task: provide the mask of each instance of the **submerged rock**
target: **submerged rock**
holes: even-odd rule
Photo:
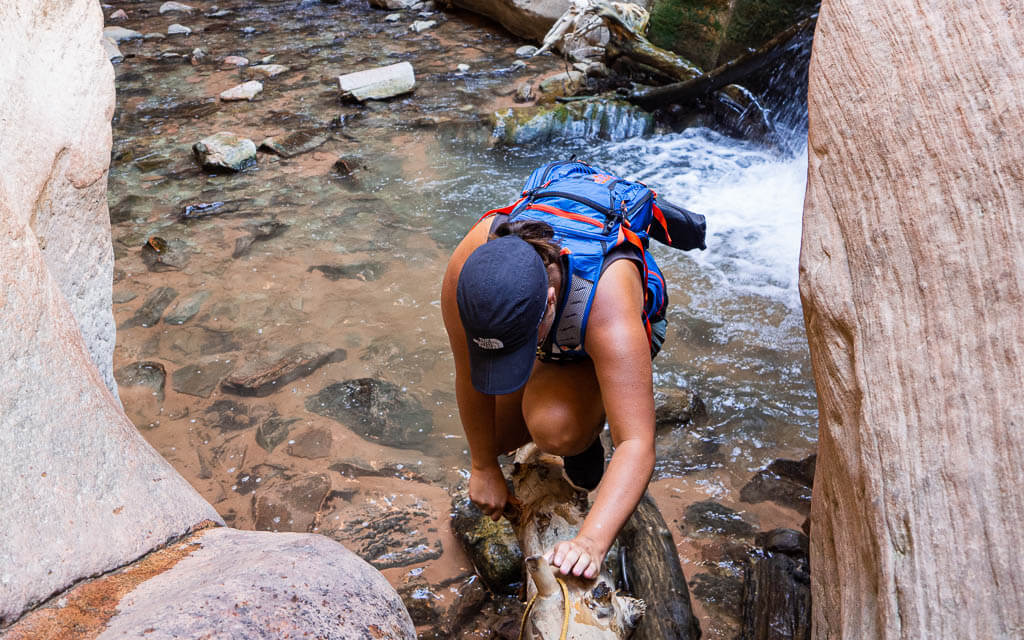
[[[324,365],[344,360],[347,356],[345,349],[335,349],[319,343],[304,343],[289,349],[277,359],[270,362],[260,360],[248,364],[236,373],[224,380],[221,386],[223,391],[241,396],[264,397],[283,389],[288,383],[309,375]]]
[[[189,263],[191,254],[185,241],[180,239],[167,240],[159,236],[150,236],[141,248],[141,257],[143,262],[149,270],[155,272],[179,270]]]
[[[269,220],[249,226],[250,235],[236,238],[235,248],[232,254],[232,258],[237,258],[245,255],[254,243],[271,239],[280,235],[289,228],[288,224],[280,222],[276,220]]]
[[[123,366],[114,372],[117,383],[122,386],[141,386],[151,388],[161,402],[164,398],[166,375],[166,371],[162,363],[151,361],[142,361]]]
[[[421,444],[428,438],[433,427],[432,416],[422,405],[393,383],[371,378],[361,378],[329,385],[316,394],[307,398],[305,404],[307,410],[336,420],[366,439],[390,446],[405,448],[413,448]]]
[[[760,471],[741,489],[740,496],[743,501],[753,503],[771,501],[795,510],[804,515],[809,515],[816,454],[800,461],[779,459],[772,462],[767,468]]]
[[[308,268],[307,272],[319,271],[327,278],[332,281],[336,281],[340,279],[356,279],[366,281],[372,281],[378,279],[385,270],[386,264],[379,262],[363,262],[350,265],[315,265]]]
[[[193,152],[198,162],[206,169],[222,171],[240,171],[256,163],[256,146],[252,140],[246,139],[229,132],[220,132],[203,139],[193,145]]]
[[[231,371],[233,367],[231,363],[221,360],[214,360],[206,362],[190,364],[178,369],[172,373],[172,386],[177,392],[200,397],[207,398],[216,388],[221,379]]]
[[[570,96],[574,95],[582,86],[584,79],[584,75],[581,71],[575,70],[571,70],[547,78],[540,83],[539,87],[542,92],[552,97]]]
[[[219,98],[223,101],[240,101],[244,100],[251,101],[263,90],[263,85],[260,81],[253,80],[235,86],[220,93]]]
[[[350,97],[361,102],[367,100],[388,98],[412,91],[415,85],[415,79],[413,67],[409,62],[402,62],[397,64],[341,75],[338,79],[341,92],[343,97]]]
[[[524,559],[514,529],[505,517],[495,521],[481,512],[477,506],[464,494],[453,498],[451,524],[453,533],[463,546],[470,557],[477,572],[490,589],[495,592],[508,595],[516,594],[522,585]]]
[[[183,298],[179,299],[167,313],[163,320],[165,324],[180,325],[185,323],[197,314],[200,309],[202,304],[211,294],[207,291],[197,291]]]
[[[313,150],[325,143],[329,137],[316,131],[304,130],[299,130],[280,136],[270,137],[263,140],[259,146],[259,150],[269,152],[285,158],[290,158]]]
[[[232,55],[224,58],[221,62],[222,65],[229,67],[233,67],[246,66],[249,64],[249,60],[245,57]]]
[[[557,139],[600,139],[616,141],[648,134],[654,131],[653,115],[623,101],[597,99],[577,101],[564,104],[508,109],[492,115],[493,132],[492,139],[497,143],[514,146],[547,143]]]
[[[287,448],[288,455],[305,459],[323,459],[330,456],[333,436],[329,429],[319,427],[308,429],[294,436]]]
[[[178,295],[177,291],[169,287],[159,287],[150,294],[136,312],[133,317],[122,324],[119,328],[124,329],[135,327],[151,327],[158,323],[164,311],[168,306]]]
[[[753,525],[745,521],[740,513],[712,500],[705,500],[690,505],[686,508],[684,519],[691,535],[699,535],[703,534],[741,536],[752,536],[757,529]]]
[[[281,531],[304,532],[312,530],[318,512],[331,490],[331,482],[326,474],[306,473],[290,479],[278,478],[264,483],[253,493],[252,502],[254,529],[260,531]]]
[[[272,452],[275,447],[287,439],[290,431],[290,425],[299,420],[296,418],[292,419],[288,419],[277,416],[272,416],[258,425],[255,437],[256,443],[268,452]]]

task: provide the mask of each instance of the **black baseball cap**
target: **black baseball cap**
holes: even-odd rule
[[[548,276],[541,257],[529,243],[513,234],[488,241],[471,253],[462,267],[457,286],[457,302],[469,349],[471,380],[475,389],[490,396],[512,393],[525,385],[532,371],[538,338],[538,330],[547,306]]]

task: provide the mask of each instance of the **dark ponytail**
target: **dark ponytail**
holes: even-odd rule
[[[531,245],[540,256],[545,266],[558,263],[561,250],[558,244],[553,240],[554,234],[553,228],[545,222],[533,220],[518,220],[510,222],[505,222],[497,226],[491,235],[491,239],[511,235],[516,235]]]

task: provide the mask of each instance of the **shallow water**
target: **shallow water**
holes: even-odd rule
[[[442,24],[419,35],[408,31],[412,13],[393,24],[359,1],[333,5],[311,2],[218,3],[233,12],[225,17],[157,15],[159,1],[118,4],[129,12],[128,28],[163,32],[172,21],[194,27],[194,35],[122,44],[127,59],[116,67],[118,96],[109,192],[116,252],[115,317],[119,326],[115,368],[146,360],[164,365],[168,379],[163,396],[144,387],[120,385],[127,412],[150,442],[235,526],[256,527],[254,483],[323,473],[333,490],[310,521],[274,522],[273,529],[320,530],[352,545],[356,532],[333,524],[379,517],[383,510],[422,508],[429,538],[443,543],[443,557],[384,571],[396,585],[414,579],[442,585],[469,571],[446,526],[447,489],[464,481],[468,459],[454,400],[452,365],[439,310],[439,286],[447,255],[482,212],[512,201],[533,166],[572,154],[655,187],[661,196],[708,216],[707,252],[654,251],[670,285],[670,328],[666,346],[655,362],[656,387],[693,389],[705,400],[710,418],[704,425],[661,433],[654,495],[671,523],[690,502],[711,497],[742,510],[762,528],[800,525],[802,515],[779,507],[741,504],[737,493],[756,471],[778,457],[802,458],[815,448],[816,404],[795,282],[806,154],[771,151],[703,129],[621,142],[571,141],[535,148],[490,148],[486,113],[510,104],[506,90],[562,69],[552,56],[531,60],[524,70],[513,69],[514,49],[524,43],[469,15],[433,13]],[[338,423],[306,410],[305,400],[331,383],[364,376],[395,382],[433,414],[433,435],[418,449],[386,447],[360,437]],[[307,341],[347,350],[347,356],[265,398],[239,398],[215,389],[205,397],[175,392],[171,374],[191,364],[230,371]],[[331,139],[314,151],[287,160],[261,152],[257,167],[235,175],[210,175],[195,166],[190,144],[216,131],[230,130],[256,141],[301,127],[327,132]],[[338,101],[335,75],[410,59],[419,81],[414,95],[360,106]],[[151,293],[162,286],[175,288],[179,299],[198,291],[208,293],[197,315],[182,324],[124,327]],[[292,70],[269,80],[255,102],[219,103],[216,94],[245,80],[247,72],[219,67],[225,55],[270,56]],[[140,246],[157,234],[188,259],[180,270],[150,272],[142,261]],[[256,444],[254,425],[270,414],[292,421],[287,440],[269,452]],[[706,549],[676,528],[687,576],[707,570]],[[237,258],[236,243],[268,220],[288,225],[282,234],[254,243]],[[232,400],[247,417],[237,429],[224,427],[223,414],[209,410],[219,400]],[[225,202],[213,215],[183,221],[180,214],[191,204]],[[322,267],[355,267],[356,277],[330,280]],[[344,179],[331,168],[340,156],[359,168]],[[730,628],[708,618],[705,637],[724,637]],[[193,66],[186,58],[196,46],[206,49],[207,61]],[[339,460],[364,469],[357,473],[338,472]],[[472,66],[467,74],[454,71],[461,61]],[[210,13],[210,3],[191,3]]]

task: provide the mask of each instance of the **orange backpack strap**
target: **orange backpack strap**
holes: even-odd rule
[[[653,214],[656,221],[660,224],[664,231],[666,239],[668,244],[671,244],[671,237],[668,230],[668,224],[663,212],[655,201],[652,206],[653,208]]]

